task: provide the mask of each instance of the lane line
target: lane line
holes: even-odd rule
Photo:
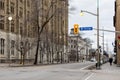
[[[92,74],[85,79],[86,80],[90,79],[94,74],[93,72]]]

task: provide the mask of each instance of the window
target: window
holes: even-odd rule
[[[28,43],[28,57],[30,57],[30,52],[31,54],[30,49],[30,43]]]
[[[6,17],[6,30],[9,31],[9,25],[10,27],[9,22],[9,21]]]
[[[15,32],[14,29],[14,21],[12,21],[11,26],[11,32]]]
[[[23,0],[20,0],[21,3],[23,3]]]
[[[76,43],[76,40],[74,40],[74,43]]]
[[[4,29],[4,20],[0,20],[0,29]]]
[[[4,0],[3,0],[1,1],[0,2],[0,10],[4,10]]]
[[[22,28],[23,24],[21,22],[20,24],[20,35],[24,34],[23,33],[23,26]]]
[[[0,52],[3,56],[4,54],[4,49],[5,43],[5,39],[1,38],[0,41]]]
[[[74,47],[75,48],[76,48],[75,44]]]
[[[27,6],[30,7],[30,2],[31,1],[27,0]]]
[[[15,41],[13,40],[11,40],[11,55],[14,55],[14,53]]]
[[[23,47],[23,42],[20,42],[20,46]]]
[[[13,15],[14,13],[14,9],[15,5],[12,1],[11,3],[10,7],[11,5],[10,10]]]
[[[28,35],[27,33],[28,37],[32,36],[32,32],[31,31],[30,26],[28,26]]]
[[[0,15],[0,29],[4,29],[4,16]]]
[[[28,10],[27,12],[27,21],[29,21],[30,16],[30,12]]]
[[[10,14],[9,9],[9,0],[6,0],[6,13],[9,14]]]
[[[48,4],[49,3],[45,0],[44,5],[47,6]],[[53,1],[52,5],[54,3]]]
[[[23,17],[23,8],[20,7],[19,14],[20,17]]]

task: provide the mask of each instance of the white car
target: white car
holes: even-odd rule
[[[96,62],[96,59],[95,58],[91,58],[90,62],[91,61],[92,62]]]

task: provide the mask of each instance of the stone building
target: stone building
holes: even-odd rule
[[[40,15],[40,23],[41,25],[45,23],[47,19],[48,20],[51,16],[52,17],[49,22],[45,25],[44,29],[41,35],[41,40],[40,44],[41,48],[40,55],[40,62],[46,62],[46,61],[50,63],[52,63],[56,61],[58,62],[62,62],[66,61],[65,58],[66,60],[67,52],[67,43],[68,27],[68,0],[41,0],[40,3],[41,4],[42,2],[42,5],[40,7],[41,10]],[[44,50],[43,48],[44,46]],[[45,57],[47,58],[44,58]]]
[[[57,60],[58,61],[60,62],[65,61],[66,57],[67,45],[68,25],[68,0],[24,0],[0,0],[0,45],[0,61],[3,62],[13,60],[19,60],[23,58],[23,56],[25,60],[34,60],[35,56],[36,46],[37,37],[40,36],[39,54],[38,57],[40,63],[48,62],[51,63]],[[38,35],[38,28],[42,29],[42,26],[44,26],[43,30],[42,30],[40,35]],[[9,22],[8,18],[12,17],[12,20],[10,21]],[[36,3],[37,1],[37,5]],[[38,18],[39,16],[39,20]]]
[[[30,39],[32,32],[32,28],[31,24],[29,20],[31,13],[31,0],[0,0],[0,45],[1,43],[0,50],[0,59],[2,62],[7,61],[9,61],[15,59],[20,59],[22,53],[20,53],[21,50],[19,49],[23,48],[24,42],[28,43],[27,44],[26,48],[27,47],[29,46],[27,45],[31,45],[31,43],[28,39],[28,36]],[[28,50],[26,54],[26,59],[32,58],[31,59],[34,57],[30,57],[34,55],[28,53],[31,51]],[[7,18],[11,18],[11,20],[10,20]]]
[[[69,60],[72,61],[82,61],[84,57],[85,60],[88,60],[89,58],[89,51],[92,47],[89,42],[88,44],[86,40],[82,38],[80,34],[73,34],[73,30],[72,28],[70,33],[72,34],[69,35],[68,42],[69,56]]]

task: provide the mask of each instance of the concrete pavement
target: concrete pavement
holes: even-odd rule
[[[120,67],[117,67],[114,63],[111,67],[109,64],[110,63],[105,63],[107,64],[103,64],[101,67],[101,70],[91,70],[92,74],[88,76],[85,80],[120,80]]]
[[[64,64],[61,64],[53,66],[49,66],[37,67],[38,66],[34,67],[33,66],[22,68],[24,67],[16,68],[17,67],[12,68],[8,67],[10,65],[8,64],[0,64],[0,67],[7,67],[5,68],[0,68],[1,70],[0,79],[7,80],[8,80],[7,76],[8,76],[10,80],[17,80],[13,77],[16,76],[20,78],[19,80],[22,79],[18,76],[22,76],[24,79],[22,80],[27,80],[27,79],[34,80],[29,77],[31,77],[36,78],[34,79],[38,80],[42,78],[44,79],[42,80],[54,80],[58,79],[59,80],[71,80],[69,79],[74,80],[120,80],[120,67],[117,67],[117,66],[113,64],[114,65],[110,66],[109,63],[104,64],[101,66],[101,70],[95,70],[97,69],[91,70],[83,70],[87,67],[85,66],[89,67],[87,66],[95,63],[88,62],[84,62],[86,63],[78,63],[66,64],[68,65]],[[26,78],[25,77],[26,73],[28,77]],[[65,76],[66,77],[61,77],[61,76]],[[46,77],[50,76],[49,77],[49,78]],[[56,78],[56,79],[52,79],[55,78]],[[34,77],[35,76],[37,77]]]
[[[43,66],[37,66],[21,67],[1,67],[0,70],[0,80],[57,80],[55,79],[60,80],[85,80],[85,78],[91,74],[91,72],[86,70],[83,70],[88,66],[94,64],[93,62],[82,62],[82,63],[62,64],[57,65]]]

